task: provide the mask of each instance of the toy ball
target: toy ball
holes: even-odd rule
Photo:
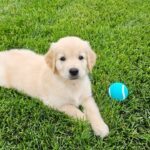
[[[128,96],[128,89],[126,85],[122,83],[118,82],[114,83],[112,83],[109,88],[109,96],[113,99],[117,101],[121,101],[125,100]]]

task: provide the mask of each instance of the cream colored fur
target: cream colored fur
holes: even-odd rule
[[[7,51],[0,52],[0,86],[8,88],[14,88],[20,91],[22,91],[33,97],[39,98],[43,103],[60,111],[64,112],[70,116],[81,119],[87,119],[90,123],[96,135],[103,137],[107,136],[109,132],[108,126],[104,122],[100,114],[97,106],[92,96],[91,88],[91,84],[88,76],[88,72],[92,70],[96,60],[96,55],[92,50],[88,42],[84,41],[79,38],[75,37],[65,37],[56,42],[52,44],[49,50],[46,55],[39,55],[29,50],[23,49],[15,49]],[[69,77],[69,69],[73,67],[78,68],[79,70],[79,75],[78,79],[72,80]],[[82,105],[84,109],[84,112],[81,112],[78,108],[79,105]],[[79,55],[82,55],[84,59],[79,61]],[[59,59],[64,56],[66,59],[64,62]]]

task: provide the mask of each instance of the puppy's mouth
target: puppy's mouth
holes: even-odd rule
[[[70,76],[69,79],[71,80],[75,80],[79,79],[79,76]]]

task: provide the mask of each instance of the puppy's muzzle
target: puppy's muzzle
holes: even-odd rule
[[[76,68],[72,68],[69,70],[70,78],[73,79],[77,79],[79,74],[79,70]]]

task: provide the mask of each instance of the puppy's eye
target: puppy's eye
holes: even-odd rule
[[[66,59],[63,55],[60,59],[61,61],[65,61]]]
[[[79,60],[83,60],[84,58],[84,57],[80,55],[79,58]]]

